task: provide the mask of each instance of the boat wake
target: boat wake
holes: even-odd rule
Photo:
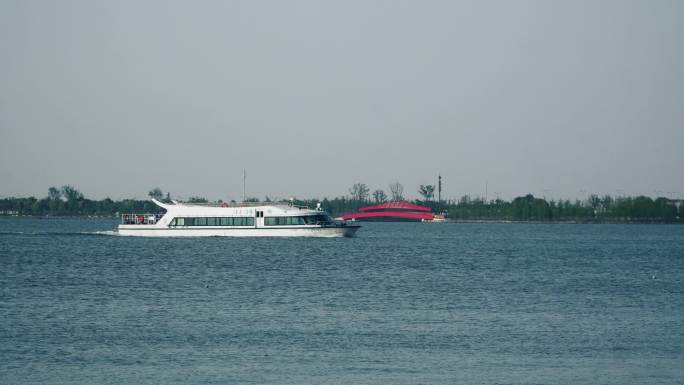
[[[100,236],[104,235],[109,236],[120,236],[121,234],[114,230],[109,230],[105,231],[99,231],[77,232],[62,232],[56,231],[52,232],[48,231],[0,231],[0,235],[31,236],[80,236],[87,235]]]
[[[122,236],[115,230],[107,230],[105,231],[83,232],[80,234],[87,235],[92,235],[111,236]]]

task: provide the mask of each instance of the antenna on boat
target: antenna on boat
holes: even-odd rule
[[[243,169],[243,187],[242,202],[245,202],[246,198],[246,171],[247,170]]]

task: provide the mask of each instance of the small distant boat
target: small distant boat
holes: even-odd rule
[[[433,219],[429,220],[423,220],[423,222],[445,222],[446,220],[446,215],[444,214],[434,214],[434,215]]]
[[[174,237],[221,236],[244,237],[252,236],[295,237],[352,237],[361,226],[341,221],[335,221],[319,207],[312,209],[283,202],[274,204],[252,203],[213,205],[189,204],[172,201],[174,204],[168,204],[152,199],[156,205],[166,210],[165,214],[123,214],[121,223],[118,227],[118,234],[134,236]]]

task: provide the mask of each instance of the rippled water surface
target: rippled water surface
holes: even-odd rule
[[[352,239],[270,238],[143,239],[98,233],[116,228],[116,220],[0,218],[0,383],[115,383],[456,384],[588,384],[681,384],[684,377],[684,226],[638,225],[449,224],[393,223],[366,224]]]

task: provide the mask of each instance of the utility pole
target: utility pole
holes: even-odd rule
[[[243,187],[242,202],[245,202],[246,198],[246,171],[247,170],[243,169]]]
[[[442,183],[442,179],[441,175],[438,174],[438,202],[441,203],[441,199]]]

